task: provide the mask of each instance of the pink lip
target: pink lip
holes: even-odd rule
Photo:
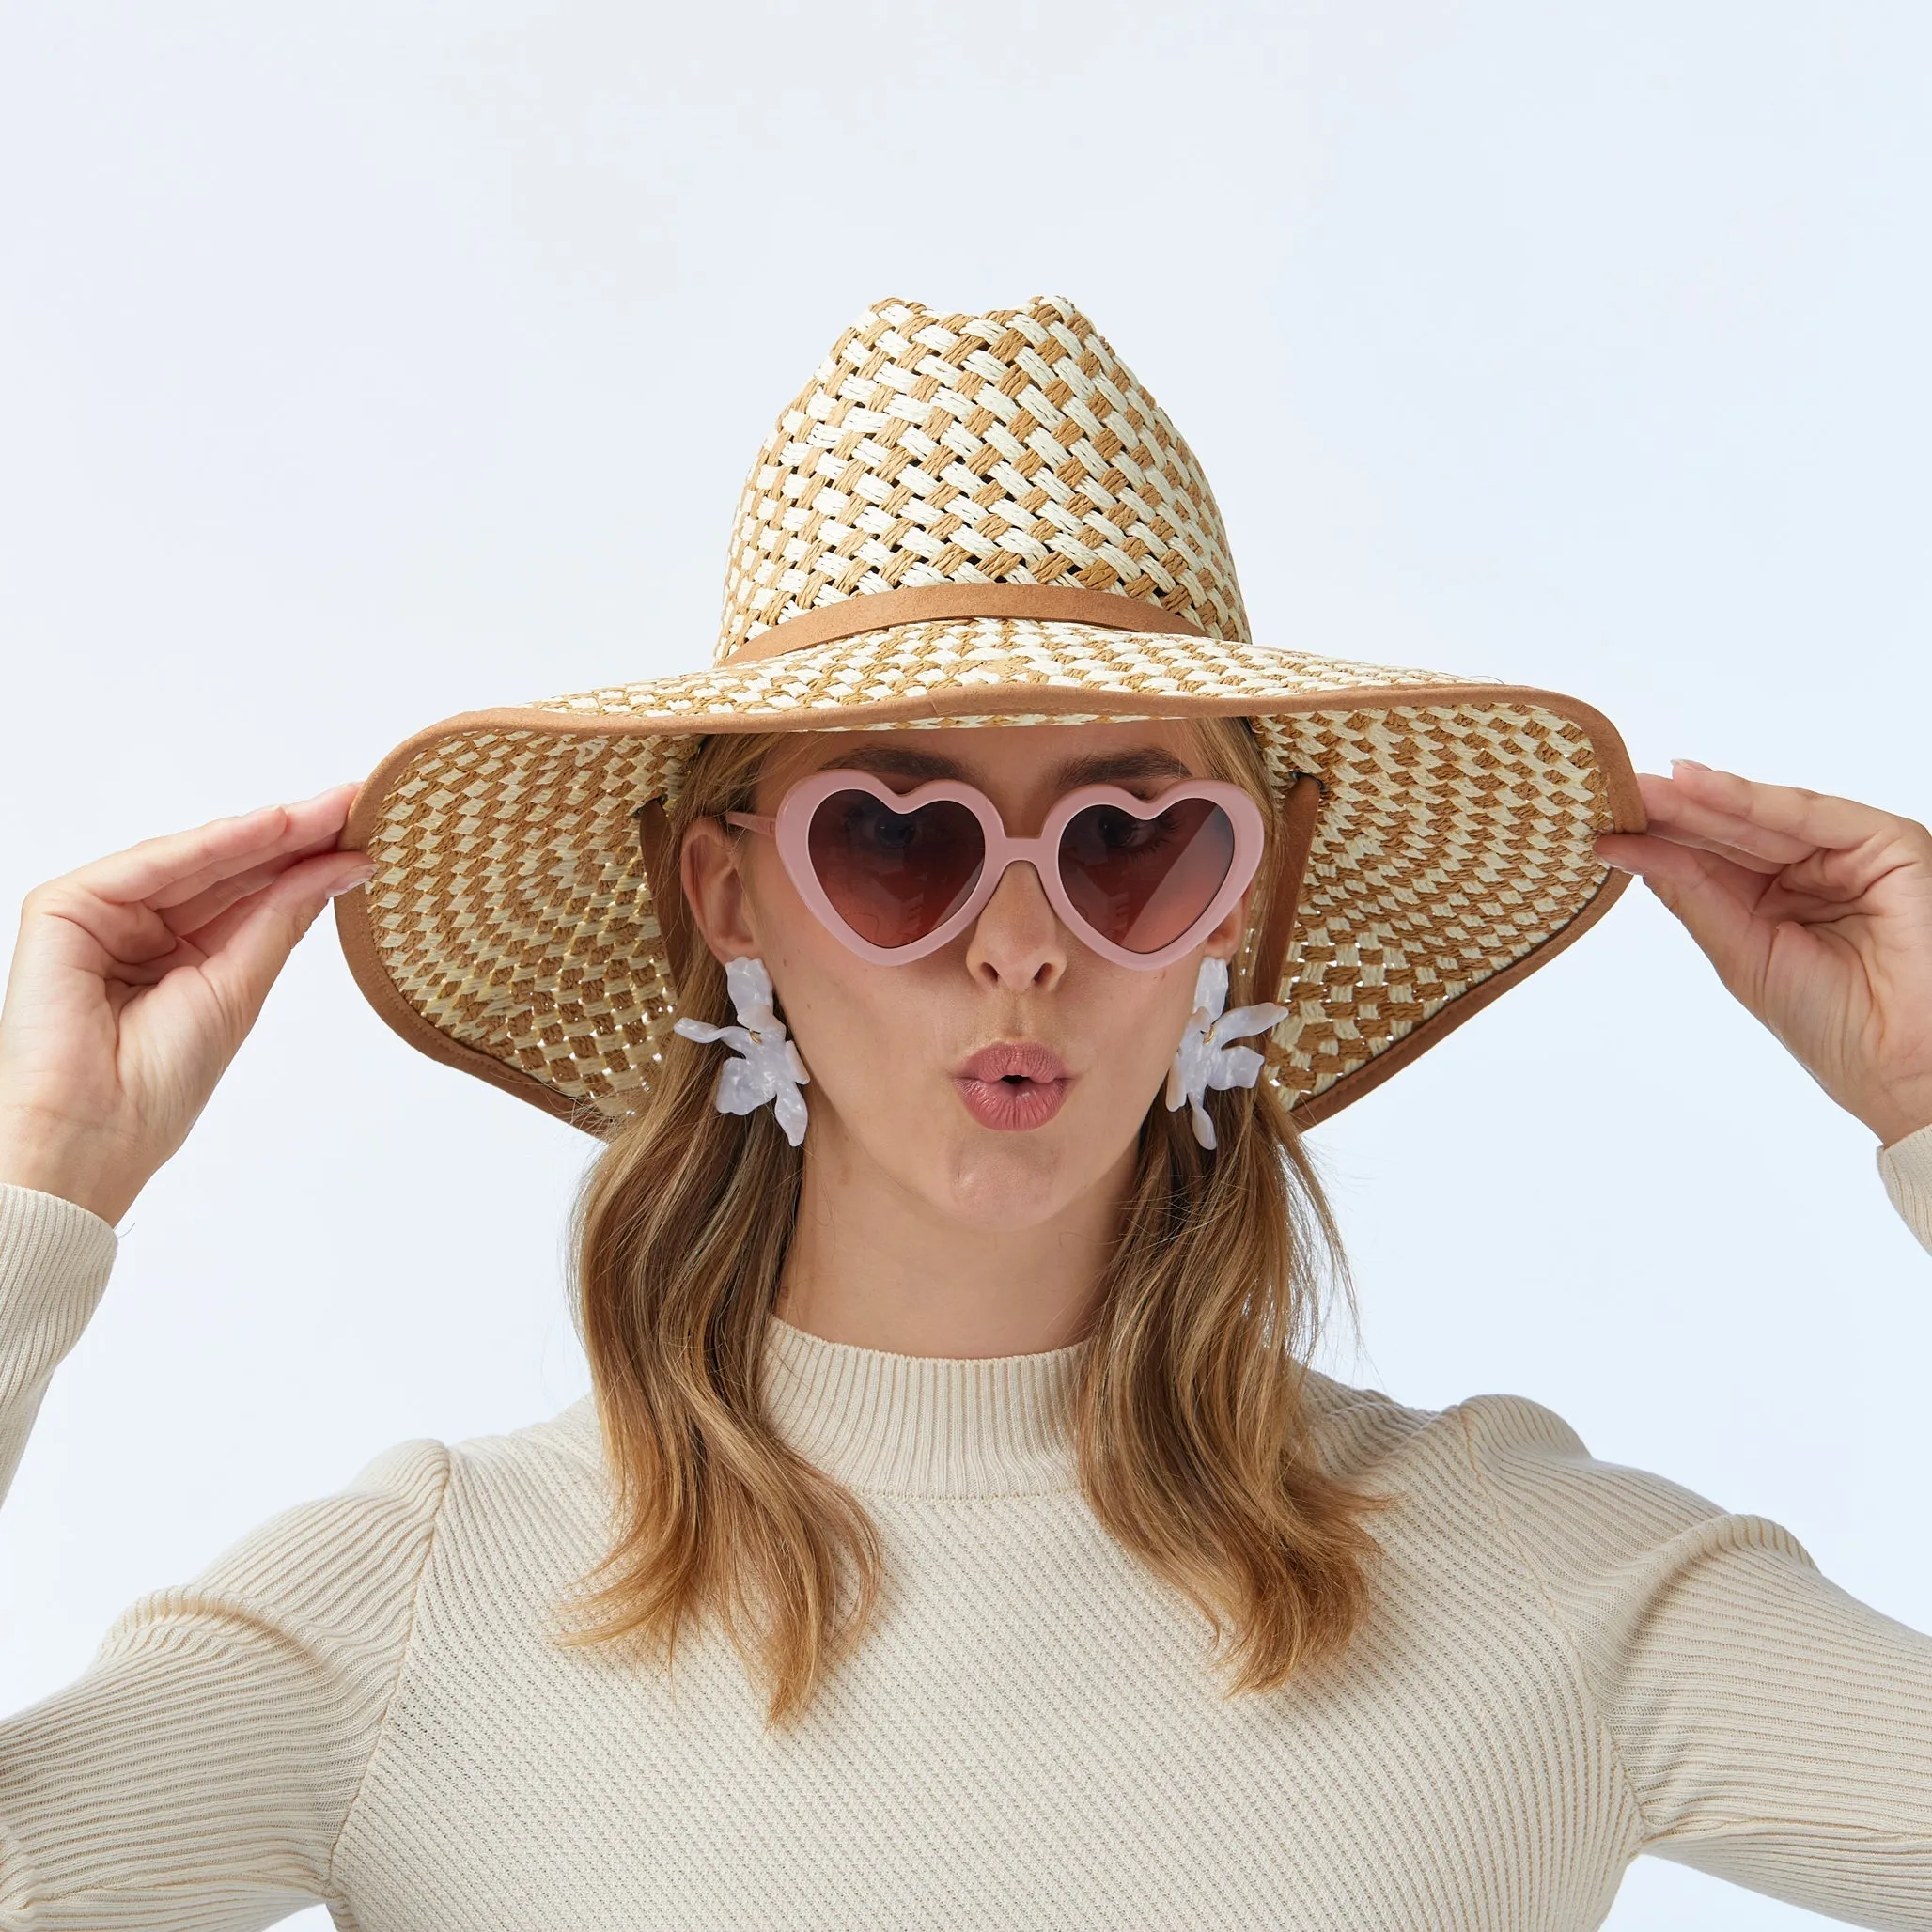
[[[967,1059],[953,1078],[966,1110],[983,1126],[999,1131],[1025,1131],[1044,1125],[1059,1112],[1071,1083],[1071,1075],[1057,1054],[1038,1042],[1014,1042],[987,1047]]]

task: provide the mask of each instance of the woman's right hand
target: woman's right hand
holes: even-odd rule
[[[363,853],[335,850],[357,786],[351,782],[296,805],[273,805],[139,844],[35,888],[26,897],[0,1019],[0,1180],[60,1195],[114,1223],[123,1216],[148,1179],[179,1147],[256,1020],[268,990],[294,946],[329,899],[369,876]]]

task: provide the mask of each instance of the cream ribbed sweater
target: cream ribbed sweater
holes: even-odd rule
[[[569,1932],[637,1927],[1010,1927],[1582,1928],[1601,1922],[1628,1860],[1646,1848],[1859,1924],[1932,1926],[1932,1644],[1834,1589],[1782,1528],[1719,1509],[1660,1478],[1595,1462],[1558,1418],[1527,1401],[1489,1396],[1430,1414],[1323,1379],[1314,1386],[1326,1459],[1403,1501],[1375,1522],[1386,1554],[1374,1612],[1340,1672],[1223,1703],[1197,1619],[1116,1550],[1080,1498],[1059,1430],[1080,1348],[990,1361],[912,1359],[834,1344],[773,1324],[767,1401],[786,1438],[861,1493],[883,1533],[890,1576],[881,1617],[793,1735],[766,1735],[758,1695],[715,1636],[683,1658],[674,1682],[548,1640],[552,1605],[600,1553],[607,1497],[589,1405],[506,1439],[396,1448],[343,1493],[276,1518],[193,1582],[133,1606],[79,1683],[0,1727],[0,1926],[164,1932],[260,1926],[318,1898],[360,1932]],[[116,1251],[105,1223],[53,1196],[0,1187],[0,1456],[9,1475],[48,1379],[89,1318]],[[1880,1157],[1893,1202],[1932,1248],[1932,1128]]]

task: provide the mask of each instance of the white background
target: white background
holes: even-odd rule
[[[1261,641],[1555,686],[1606,709],[1646,770],[1676,754],[1930,816],[1929,16],[1915,5],[948,6],[139,6],[42,0],[0,13],[0,896],[142,836],[356,776],[414,727],[459,709],[694,666],[709,654],[735,491],[768,422],[857,310],[889,291],[961,308],[1074,296],[1177,420],[1216,483]],[[1909,1624],[1932,1628],[1925,1497],[1932,1269],[1881,1196],[1871,1143],[1738,1007],[1641,887],[1578,947],[1315,1136],[1353,1246],[1366,1348],[1341,1368],[1421,1405],[1508,1389],[1555,1407],[1594,1448],[1791,1526],[1832,1579]],[[101,1314],[56,1383],[0,1529],[0,1698],[18,1706],[79,1671],[112,1614],[291,1500],[335,1488],[393,1440],[506,1429],[553,1411],[585,1386],[561,1295],[561,1223],[589,1146],[531,1109],[412,1053],[363,1005],[325,921],[304,944],[193,1141],[136,1205]],[[1784,1927],[1806,1916],[1647,1859],[1626,1884],[1616,1927]]]

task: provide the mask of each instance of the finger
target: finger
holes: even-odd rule
[[[292,867],[281,869],[251,894],[230,905],[195,931],[180,935],[182,949],[198,959],[213,956],[226,945],[235,931],[252,916],[255,907]],[[322,875],[328,881],[324,896],[333,896],[352,885],[366,880],[371,869],[366,854],[354,851],[314,855],[299,863],[311,866],[323,857],[340,861],[339,870]]]
[[[1816,849],[1816,841],[1804,841],[1784,832],[1759,825],[1748,817],[1701,799],[1678,781],[1641,773],[1639,783],[1651,830],[1680,832],[1758,855],[1778,865],[1792,863]]]
[[[164,917],[153,906],[184,903],[223,881],[275,873],[301,851],[335,849],[354,786],[343,784],[295,805],[268,807],[138,846],[65,876],[43,889],[41,910],[53,917],[23,923],[20,944],[35,957],[56,953],[70,964],[138,985],[149,984],[178,964],[179,917]],[[178,864],[191,868],[156,888],[150,898],[113,896],[142,882],[142,874],[165,879]],[[139,861],[139,867],[123,867],[117,880],[113,870],[126,861]],[[204,924],[215,909],[203,907],[195,923]],[[237,888],[229,894],[230,902],[251,888]],[[193,865],[195,852],[206,862]]]
[[[1771,923],[1785,921],[1804,925],[1824,925],[1870,914],[1870,908],[1862,897],[1833,898],[1810,891],[1791,891],[1783,880],[1772,880],[1756,909],[1758,918]]]
[[[22,925],[21,957],[38,962],[53,957],[109,979],[138,985],[151,984],[181,962],[182,935],[207,924],[226,905],[248,896],[296,862],[296,855],[282,853],[282,836],[266,849],[270,855],[183,901],[183,909],[162,911],[147,900],[117,901],[85,889],[78,874],[53,881],[39,909],[45,916]],[[203,880],[233,863],[226,858],[217,865],[199,868],[191,878]],[[334,849],[336,834],[328,834],[319,842],[324,850]],[[164,888],[157,896],[167,899],[171,892]],[[194,925],[184,925],[182,910]]]
[[[103,976],[111,1003],[117,1008],[130,992],[156,985],[181,965],[199,966],[222,947],[238,926],[250,916],[263,891],[298,864],[336,855],[332,846],[324,852],[259,868],[246,893],[221,889],[227,903],[190,930],[176,930],[146,907],[94,907],[94,927],[123,927],[116,955],[80,962]],[[330,878],[325,896],[330,896],[368,877],[369,867],[363,853],[341,852],[342,866]],[[77,926],[90,940],[95,935]]]
[[[243,898],[249,897],[290,867],[307,858],[335,850],[338,833],[329,831],[286,852],[276,849],[268,859],[210,885],[189,897],[176,897],[179,887],[156,897],[168,927],[179,935],[194,939],[210,921]]]
[[[366,871],[367,863],[361,854],[335,853],[307,860],[283,873],[246,904],[234,908],[216,924],[226,927],[201,966],[201,974],[225,1009],[237,1042],[254,1023],[268,991],[292,950],[334,895]]]
[[[1772,882],[1762,873],[1737,864],[1724,855],[1647,834],[1618,834],[1599,835],[1596,842],[1597,854],[1604,862],[1645,879],[1654,887],[1666,886],[1678,891],[1722,891],[1749,914],[1758,911]]]
[[[1601,834],[1597,842],[1597,856],[1607,863],[1652,880],[1692,880],[1694,868],[1673,861],[1661,848],[1666,845],[1706,851],[1719,864],[1706,870],[1706,879],[1731,892],[1761,922],[1792,921],[1806,925],[1827,924],[1865,911],[1861,889],[1837,894],[1815,875],[1828,864],[1841,863],[1847,855],[1830,852],[1817,853],[1799,865],[1774,869],[1756,860],[1746,861],[1690,840],[1649,834]]]
[[[148,900],[174,885],[185,883],[191,895],[214,880],[247,867],[291,833],[290,811],[306,813],[304,837],[318,836],[331,817],[337,831],[345,821],[353,788],[344,784],[297,806],[269,805],[179,833],[156,837],[79,867],[61,882],[110,905],[127,905]]]
[[[1889,873],[1923,868],[1929,857],[1925,829],[1895,815],[1858,806],[1866,835],[1846,846],[1784,844],[1784,834],[1753,834],[1745,821],[1709,808],[1684,807],[1680,817],[1705,827],[1702,833],[1688,832],[1685,825],[1654,816],[1649,829],[1657,835],[1715,850],[1753,868],[1778,874],[1780,884],[1793,896],[1791,914],[1815,922],[1831,915],[1822,909],[1827,904],[1848,908],[1881,885]],[[1674,782],[1646,777],[1642,779],[1647,807],[1667,813],[1683,807],[1683,799],[1667,804]],[[1773,863],[1780,850],[1795,854],[1783,865]],[[1805,895],[1820,903],[1804,905]]]
[[[1608,834],[1597,840],[1599,856],[1621,868],[1636,872],[1710,958],[1727,986],[1739,992],[1760,974],[1775,927],[1757,919],[1754,910],[1766,885],[1763,878],[1713,854],[1633,834]]]
[[[299,855],[333,849],[339,840],[355,787],[348,785],[332,787],[310,800],[280,807],[285,821],[279,834],[254,853],[242,854],[240,864],[251,871]],[[146,896],[146,903],[164,910],[172,909],[213,887],[230,882],[240,875],[231,857],[223,857],[183,875]],[[182,929],[178,919],[170,919],[176,929]]]
[[[1764,856],[1727,843],[1720,838],[1700,835],[1652,817],[1644,835],[1683,847],[1711,852],[1747,869],[1768,876],[1784,870],[1788,862]]]
[[[1782,833],[1808,846],[1845,849],[1893,831],[1899,822],[1894,816],[1858,802],[1801,788],[1766,784],[1685,760],[1675,760],[1669,782],[1682,795],[1706,808],[1727,813],[1767,832]]]

